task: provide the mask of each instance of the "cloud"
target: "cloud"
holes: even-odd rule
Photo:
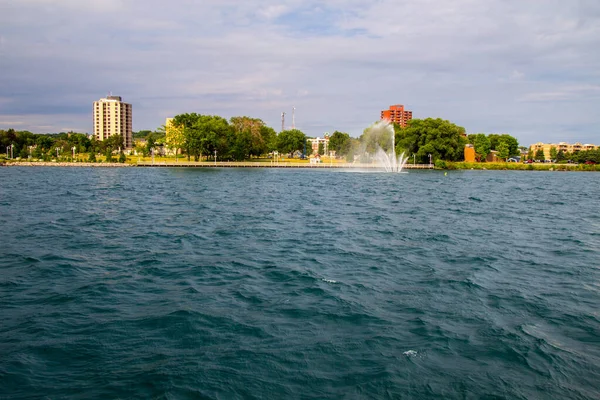
[[[9,115],[17,115],[38,126],[51,124],[58,130],[66,126],[79,126],[91,131],[91,103],[111,91],[134,105],[134,129],[153,129],[164,123],[164,117],[181,112],[213,113],[224,116],[249,115],[258,117],[277,129],[281,112],[296,107],[296,124],[310,135],[341,129],[356,136],[379,117],[379,112],[391,104],[404,103],[418,117],[443,117],[473,131],[488,132],[507,131],[525,143],[543,141],[550,134],[569,136],[573,131],[563,125],[565,109],[573,121],[585,121],[576,128],[580,140],[594,142],[600,118],[592,108],[582,103],[582,98],[597,99],[596,87],[600,82],[596,67],[600,61],[600,8],[595,1],[582,1],[572,4],[551,0],[545,2],[453,0],[398,1],[332,0],[325,3],[312,0],[214,1],[179,0],[167,3],[154,0],[107,1],[101,2],[26,0],[0,5],[0,24],[4,27],[0,40],[0,85],[5,102],[0,101],[0,128],[10,127],[2,122]]]
[[[552,102],[584,99],[590,101],[600,99],[600,85],[586,84],[581,85],[567,85],[556,88],[557,90],[546,92],[534,92],[525,94],[520,100],[524,102],[530,101],[531,102],[541,102],[548,101]]]

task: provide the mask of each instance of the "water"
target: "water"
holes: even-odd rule
[[[596,399],[600,397],[600,218],[597,204],[600,174],[508,171],[416,172],[397,174],[301,170],[12,168],[0,168],[0,398],[317,398]]]
[[[372,147],[374,151],[374,160],[376,164],[386,172],[401,172],[408,160],[403,153],[399,155],[396,155],[395,150],[395,132],[393,126],[388,121],[378,121],[368,128],[365,133],[366,137],[364,138],[367,143],[371,141],[371,146],[366,147]],[[382,145],[388,150],[383,150]]]

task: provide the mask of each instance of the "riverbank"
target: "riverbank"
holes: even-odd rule
[[[600,171],[600,165],[596,164],[567,164],[537,163],[528,164],[520,163],[478,163],[456,162],[449,162],[439,161],[435,163],[436,169],[461,170],[508,170],[539,171]]]
[[[99,163],[77,162],[76,163],[70,162],[22,162],[19,161],[15,162],[10,162],[0,163],[0,166],[16,167],[20,166],[43,167],[129,167],[136,166],[131,164],[117,163]]]
[[[381,168],[372,164],[326,163],[312,164],[305,162],[262,162],[193,162],[181,161],[175,162],[169,160],[151,162],[147,161],[122,163],[112,163],[100,162],[96,163],[82,162],[44,162],[10,161],[0,162],[0,166],[56,167],[103,167],[107,168],[122,167],[154,167],[201,168],[294,168],[317,169],[339,168],[348,169],[368,169]],[[518,163],[477,163],[457,162],[437,161],[434,169],[443,170],[511,170],[534,171],[600,171],[600,164],[561,164],[539,163],[528,164]],[[433,165],[425,164],[406,164],[404,169],[433,169]]]
[[[69,162],[33,162],[19,161],[0,163],[0,166],[63,167],[136,167],[165,168],[291,168],[314,169],[361,169],[365,170],[378,169],[382,169],[382,167],[374,164],[348,163],[319,163],[315,164],[301,161],[279,161],[263,162],[259,161],[249,162],[232,162],[228,161],[208,162],[176,161],[169,160],[165,161],[142,161],[135,163],[131,162],[127,163],[95,163],[77,162],[73,163]],[[435,166],[428,164],[408,164],[403,168],[408,169],[433,169]]]

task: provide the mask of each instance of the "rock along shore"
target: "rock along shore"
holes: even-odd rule
[[[79,162],[75,163],[67,162],[8,162],[4,163],[0,163],[0,166],[19,167],[17,166],[46,167],[131,167],[135,165],[121,163],[95,163]]]

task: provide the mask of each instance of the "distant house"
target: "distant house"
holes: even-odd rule
[[[486,162],[498,162],[502,160],[497,156],[497,154],[498,152],[495,150],[491,150],[489,154],[488,154],[486,158]]]

